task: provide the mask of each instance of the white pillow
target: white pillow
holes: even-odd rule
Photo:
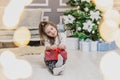
[[[22,26],[28,26],[30,30],[31,29],[33,29],[36,28],[34,29],[38,28],[39,24],[42,19],[43,15],[43,11],[40,9],[24,9],[23,14],[22,14],[18,25],[19,27]]]

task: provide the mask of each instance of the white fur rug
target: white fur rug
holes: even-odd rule
[[[101,55],[97,54],[99,55],[94,55],[87,53],[83,53],[79,51],[72,50],[68,50],[68,59],[65,66],[66,66],[65,69],[64,74],[59,76],[55,76],[50,73],[47,69],[44,63],[44,54],[38,55],[30,55],[22,56],[22,58],[27,60],[32,64],[33,70],[33,75],[27,80],[103,80],[101,72],[100,72],[98,64],[101,57]]]

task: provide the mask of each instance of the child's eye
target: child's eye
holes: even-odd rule
[[[47,34],[50,34],[50,32],[47,32]]]
[[[53,30],[53,28],[50,29]]]

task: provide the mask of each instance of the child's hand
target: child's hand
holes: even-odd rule
[[[53,45],[49,48],[53,50],[57,48],[57,46],[55,45]]]
[[[58,48],[63,49],[65,49],[65,45],[64,44],[60,44],[59,43]]]

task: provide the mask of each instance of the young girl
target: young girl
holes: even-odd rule
[[[63,73],[64,69],[64,65],[66,61],[67,57],[67,52],[65,51],[65,47],[66,48],[64,44],[65,44],[65,40],[66,36],[64,33],[58,33],[57,27],[56,25],[52,23],[47,21],[42,21],[44,22],[40,22],[39,27],[40,38],[44,40],[44,43],[46,48],[45,52],[45,56],[44,60],[46,65],[52,73],[52,74],[57,75],[59,75]]]

